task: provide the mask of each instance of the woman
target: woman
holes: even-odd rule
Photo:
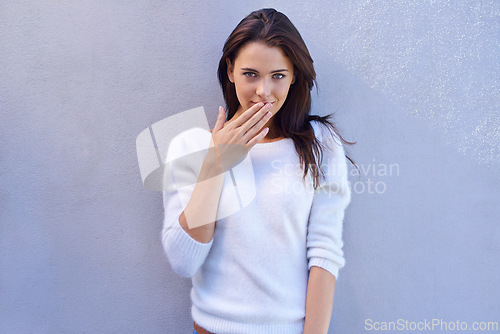
[[[164,192],[165,217],[162,242],[174,272],[193,279],[191,294],[195,333],[327,333],[332,311],[335,282],[339,270],[345,263],[342,250],[342,223],[345,209],[350,199],[346,160],[341,142],[346,143],[328,120],[330,116],[322,117],[310,115],[311,97],[310,93],[315,81],[313,62],[299,33],[285,15],[273,9],[262,9],[252,13],[242,20],[227,39],[219,65],[218,74],[228,112],[221,107],[214,129],[210,132],[197,128],[186,131],[175,138],[170,145],[167,160],[172,161],[183,155],[205,149],[206,154],[199,166],[189,158],[169,169],[175,179],[191,180],[172,192]],[[245,204],[242,199],[253,190],[252,199]],[[240,168],[250,161],[251,170]]]

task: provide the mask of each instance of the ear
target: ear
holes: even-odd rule
[[[234,67],[229,58],[226,58],[227,70],[227,74],[229,79],[231,83],[234,83]]]
[[[291,84],[294,84],[296,80],[296,76],[294,74]]]

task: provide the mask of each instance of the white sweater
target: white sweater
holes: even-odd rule
[[[255,196],[248,204],[234,213],[217,220],[213,238],[209,243],[200,243],[190,237],[179,224],[178,219],[192,192],[194,184],[164,192],[165,219],[162,237],[164,249],[174,271],[182,276],[192,278],[192,318],[200,325],[209,331],[219,334],[256,333],[266,334],[281,333],[285,334],[302,333],[304,326],[306,297],[309,269],[313,266],[322,267],[338,278],[338,270],[344,266],[342,231],[344,211],[350,201],[351,192],[347,177],[347,167],[343,148],[338,139],[334,140],[326,128],[318,122],[312,122],[316,136],[325,146],[322,168],[327,178],[321,180],[319,189],[313,190],[310,172],[305,182],[293,141],[289,138],[273,142],[254,145],[241,165],[250,160],[253,167],[253,177],[248,171],[235,173],[237,188],[250,189],[255,182]],[[208,148],[211,134],[206,129],[194,128],[179,134],[171,143],[166,161],[171,161],[186,154]],[[222,207],[234,197],[235,191],[230,173],[226,172],[218,210],[225,211]],[[193,184],[196,180],[202,159],[198,159],[199,166],[187,168],[192,175]]]

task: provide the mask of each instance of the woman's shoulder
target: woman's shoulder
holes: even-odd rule
[[[316,138],[323,144],[338,146],[342,147],[342,143],[339,136],[331,126],[322,122],[318,120],[311,120],[310,123],[313,129]]]
[[[175,135],[168,146],[168,159],[166,160],[174,159],[187,153],[192,153],[198,151],[207,149],[209,146],[211,135],[210,131],[199,127],[194,127],[183,131]]]
[[[319,141],[322,151],[322,166],[324,165],[328,166],[326,172],[325,170],[327,180],[336,180],[340,175],[345,182],[347,179],[347,161],[343,144],[340,137],[333,127],[320,121],[312,120],[311,125],[315,131],[315,135]]]
[[[172,142],[176,141],[177,142],[182,142],[187,144],[191,144],[193,145],[202,142],[202,143],[206,141],[206,139],[211,137],[211,133],[209,130],[199,127],[192,127],[177,134],[172,140]]]

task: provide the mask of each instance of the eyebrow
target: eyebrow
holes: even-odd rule
[[[278,72],[286,72],[284,71],[288,72],[288,70],[286,69],[276,69],[278,70],[274,70],[270,72],[270,74]],[[248,71],[252,71],[258,73],[260,73],[256,70],[251,68],[241,68],[241,70]]]

